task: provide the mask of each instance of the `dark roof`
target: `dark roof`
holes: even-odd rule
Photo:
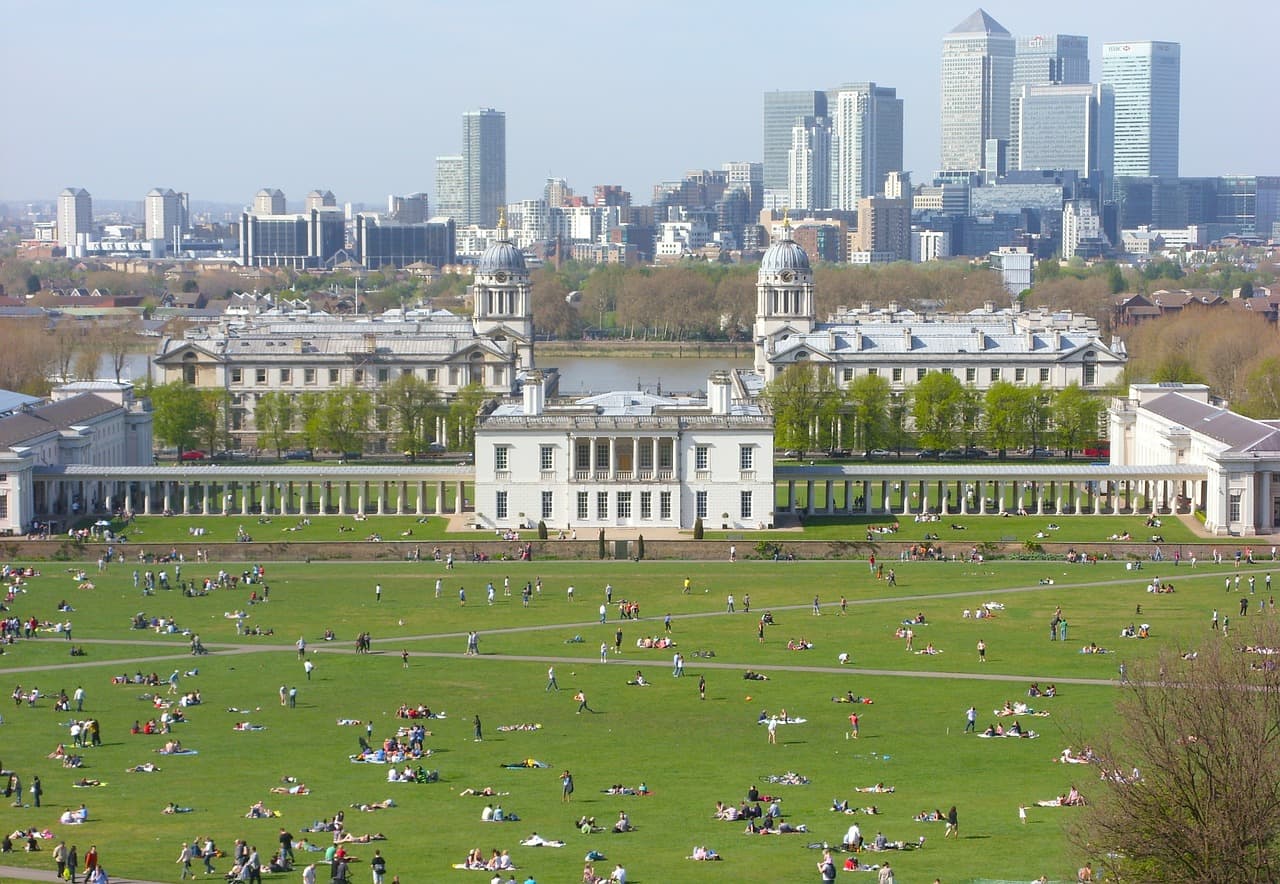
[[[60,401],[50,403],[41,407],[0,418],[0,449],[7,449],[25,441],[54,432],[64,430],[119,408],[117,404],[103,397],[93,394],[82,394]]]
[[[1151,400],[1145,406],[1148,411],[1170,420],[1192,431],[1224,443],[1237,452],[1262,451],[1280,451],[1280,431],[1267,424],[1239,415],[1228,410],[1203,403],[1179,393],[1169,393]]]

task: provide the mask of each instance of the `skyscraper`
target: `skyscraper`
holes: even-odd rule
[[[461,223],[465,213],[465,180],[463,159],[461,156],[454,155],[436,157],[436,193],[437,215],[452,218]]]
[[[86,189],[67,187],[59,195],[57,205],[57,227],[59,244],[68,249],[75,247],[78,235],[91,233],[93,229],[92,198]]]
[[[1090,82],[1090,64],[1088,54],[1088,38],[1084,36],[1048,34],[1017,37],[1011,88],[1011,127],[1008,154],[1010,170],[1018,170],[1019,132],[1016,106],[1023,86],[1049,84],[1085,84]]]
[[[262,188],[255,194],[252,211],[257,214],[272,215],[283,215],[286,211],[286,198],[281,190]]]
[[[797,91],[776,91],[764,93],[763,110],[763,183],[765,191],[787,192],[789,184],[789,153],[792,146],[792,130],[798,119],[806,117],[827,117],[827,96],[825,92],[812,90]]]
[[[146,194],[144,202],[145,236],[146,240],[163,240],[170,249],[174,247],[175,241],[180,242],[187,225],[184,196],[170,189],[154,188]]]
[[[1104,43],[1102,81],[1113,88],[1115,100],[1115,148],[1114,171],[1116,176],[1154,176],[1177,177],[1179,164],[1180,79],[1180,45],[1176,43],[1147,41],[1127,43]]]
[[[792,130],[792,144],[789,154],[788,181],[788,204],[789,208],[810,210],[831,208],[831,131],[826,118],[807,116],[797,120]]]
[[[465,189],[462,223],[491,228],[497,225],[499,210],[506,203],[505,113],[490,108],[464,112],[462,156]]]
[[[1014,131],[1012,141],[1017,147],[1017,153],[1010,156],[1010,168],[1024,170],[1075,170],[1080,177],[1087,177],[1100,189],[1111,178],[1114,108],[1111,86],[1084,83],[1022,85],[1014,101]]]
[[[1010,129],[1010,89],[1012,80],[1015,42],[1009,32],[982,9],[978,9],[946,35],[943,42],[941,85],[941,169],[946,170],[979,170],[984,168],[984,147],[988,139],[1008,140]]]
[[[828,92],[827,101],[831,114],[832,204],[827,207],[853,211],[863,197],[881,194],[887,173],[903,168],[903,102],[895,95],[897,90],[872,83],[859,83],[842,86]]]

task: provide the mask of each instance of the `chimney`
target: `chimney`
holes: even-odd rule
[[[716,371],[710,376],[708,386],[708,404],[713,415],[729,415],[732,392],[732,384],[728,371]]]
[[[972,329],[973,335],[973,350],[976,352],[981,352],[985,350],[986,337],[984,332],[979,328]]]
[[[911,327],[904,327],[903,332],[903,340],[905,351],[911,351],[913,346],[913,337]]]
[[[853,343],[853,350],[860,353],[863,348],[863,334],[862,329],[858,328],[854,330]]]
[[[363,333],[363,342],[366,353],[374,353],[377,349],[377,335],[374,333]]]
[[[523,398],[523,413],[527,416],[538,416],[543,413],[545,397],[543,375],[541,371],[533,370],[526,374],[522,388]]]
[[[995,305],[993,301],[984,301],[983,310],[987,313],[991,313],[995,312]]]

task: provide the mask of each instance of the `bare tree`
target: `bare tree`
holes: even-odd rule
[[[1072,840],[1106,870],[1107,879],[1119,882],[1183,882],[1201,884],[1247,884],[1280,881],[1280,670],[1269,655],[1254,650],[1280,648],[1280,630],[1271,618],[1250,618],[1229,639],[1215,631],[1196,654],[1167,651],[1150,663],[1132,666],[1117,705],[1111,736],[1099,751],[1104,771],[1080,823],[1071,832]]]

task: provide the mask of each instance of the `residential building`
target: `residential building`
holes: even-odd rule
[[[304,211],[310,211],[313,209],[336,209],[338,205],[336,198],[332,191],[315,189],[309,192],[304,199]]]
[[[506,180],[505,113],[490,108],[464,112],[462,159],[464,182],[464,207],[460,223],[488,228],[496,226],[500,208],[506,204]]]
[[[831,135],[831,175],[832,203],[814,207],[855,210],[860,199],[882,193],[887,175],[903,168],[903,101],[896,96],[895,89],[871,83],[858,83],[845,85],[829,91],[827,97]]]
[[[832,170],[831,143],[831,130],[827,118],[809,116],[798,119],[792,130],[792,143],[788,158],[788,207],[799,210],[826,209],[832,206],[831,174]]]
[[[911,232],[911,253],[910,260],[917,263],[921,263],[938,260],[944,260],[950,257],[950,235],[945,231],[922,229],[916,229]]]
[[[727,371],[711,376],[706,399],[662,396],[630,391],[607,393],[561,405],[545,403],[543,386],[536,371],[526,380],[521,403],[501,404],[479,418],[475,432],[477,528],[531,529],[543,521],[549,528],[587,530],[602,528],[692,528],[697,520],[714,530],[771,527],[774,520],[773,419],[761,403],[734,399],[734,385]]]
[[[908,201],[880,196],[870,196],[859,200],[857,207],[857,227],[851,235],[850,253],[866,252],[879,256],[868,263],[883,263],[910,259],[910,210]]]
[[[454,219],[457,223],[463,223],[466,209],[466,189],[463,156],[454,155],[436,157],[436,191],[437,213],[442,216]]]
[[[57,227],[59,244],[68,250],[68,256],[74,256],[72,251],[77,245],[80,238],[94,233],[92,199],[88,191],[83,188],[75,188],[67,187],[59,194],[57,205]]]
[[[1010,92],[1013,74],[1015,42],[1010,33],[983,10],[978,9],[949,32],[943,40],[941,75],[941,125],[942,133],[941,168],[945,170],[978,171],[985,168],[984,151],[988,138],[1007,142],[1010,134]]]
[[[186,194],[180,194],[171,189],[152,188],[144,199],[145,240],[162,240],[170,250],[176,253],[181,247],[182,238],[188,228],[188,203]]]
[[[1123,43],[1104,43],[1103,48],[1102,83],[1113,88],[1115,104],[1114,171],[1115,176],[1177,176],[1179,167],[1180,88],[1180,44],[1170,42],[1138,41]]]
[[[426,193],[420,192],[406,196],[389,195],[387,215],[389,220],[406,224],[419,224],[430,220],[428,197]]]
[[[1077,199],[1068,201],[1064,204],[1062,218],[1062,243],[1061,252],[1063,260],[1070,260],[1075,257],[1092,258],[1101,256],[1108,244],[1102,231],[1100,217],[1093,199]]]
[[[286,198],[282,191],[278,189],[263,188],[256,193],[252,205],[252,212],[262,215],[282,215],[286,213]]]
[[[1001,247],[988,255],[993,269],[1000,273],[1003,286],[1012,298],[1016,298],[1032,287],[1033,279],[1034,256],[1025,248]]]

